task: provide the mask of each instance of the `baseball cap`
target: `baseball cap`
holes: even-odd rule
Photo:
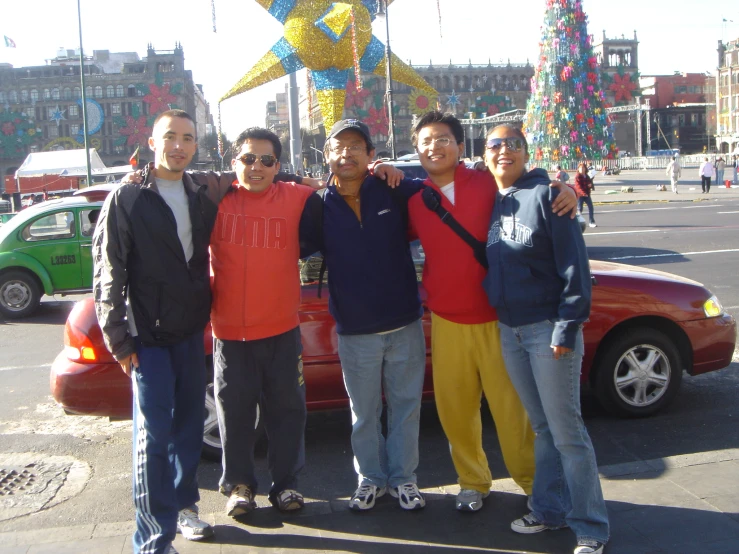
[[[337,135],[346,130],[354,130],[360,133],[365,139],[368,145],[372,145],[369,127],[364,123],[356,119],[346,119],[335,122],[327,138],[327,142],[332,138],[336,137]]]

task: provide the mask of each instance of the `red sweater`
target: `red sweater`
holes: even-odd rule
[[[439,316],[455,323],[468,324],[484,323],[497,320],[496,311],[490,306],[482,282],[487,272],[475,259],[471,248],[447,225],[440,220],[439,216],[426,207],[419,193],[409,199],[409,211],[411,232],[420,239],[426,256],[423,274],[423,284],[428,296],[427,301],[430,310]],[[467,231],[480,241],[486,241],[497,190],[495,180],[487,170],[483,172],[466,168],[463,163],[456,168],[454,183],[455,199],[453,206],[441,192],[442,204]],[[428,178],[425,184],[439,190]]]
[[[214,276],[211,316],[213,335],[221,340],[254,340],[281,334],[299,325],[298,310],[300,302],[299,251],[299,222],[306,200],[314,191],[310,187],[293,183],[277,182],[261,193],[253,193],[240,186],[235,186],[220,202],[216,223],[211,236],[211,262]]]

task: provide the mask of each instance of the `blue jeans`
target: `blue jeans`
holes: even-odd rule
[[[608,515],[600,484],[594,449],[581,416],[580,401],[580,378],[582,358],[584,350],[582,331],[578,334],[575,349],[555,360],[550,344],[555,324],[545,321],[515,328],[500,324],[501,342],[506,368],[528,414],[535,434],[535,448],[536,470],[533,489],[533,512],[540,521],[552,526],[568,525],[579,539],[592,539],[607,543],[609,536]]]
[[[351,441],[359,484],[371,483],[378,487],[395,486],[416,481],[415,471],[419,461],[418,445],[421,397],[423,387],[426,356],[426,348],[421,319],[403,328],[387,334],[339,335],[338,348],[346,389],[350,399],[352,414],[352,430]],[[383,390],[387,404],[387,439],[382,434],[381,417],[383,406],[382,396]]]
[[[717,169],[716,172],[716,177],[715,184],[719,186],[723,184],[724,178],[723,180],[724,175],[724,171],[722,168],[721,170]]]
[[[595,223],[594,216],[594,209],[591,197],[589,196],[582,196],[578,198],[578,212],[582,213],[583,207],[583,203],[588,206],[589,212],[590,223]]]
[[[133,539],[134,554],[161,554],[167,551],[176,534],[178,511],[191,506],[200,500],[196,474],[201,452],[203,436],[206,375],[203,335],[202,330],[172,346],[158,347],[145,346],[136,338],[136,348],[140,366],[132,372],[134,400],[133,412],[133,497],[136,510],[136,529]]]

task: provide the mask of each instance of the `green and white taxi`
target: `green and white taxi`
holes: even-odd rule
[[[36,310],[43,295],[84,293],[92,290],[93,263],[91,249],[94,226],[103,203],[101,197],[82,195],[42,202],[26,208],[0,227],[0,313],[7,318],[19,318],[28,316]]]

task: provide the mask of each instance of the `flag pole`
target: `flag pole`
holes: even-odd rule
[[[92,185],[88,130],[88,125],[86,99],[85,80],[84,57],[82,38],[82,28],[81,19],[80,0],[77,0],[78,15],[79,35],[80,46],[79,59],[81,82],[82,108],[83,120],[83,129],[84,145],[86,156],[87,184],[88,187]]]

